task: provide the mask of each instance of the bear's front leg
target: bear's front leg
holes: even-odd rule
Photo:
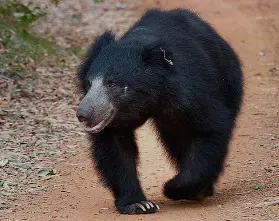
[[[92,135],[92,152],[96,168],[100,175],[104,183],[114,194],[116,207],[119,212],[125,214],[148,214],[156,212],[159,208],[157,204],[147,200],[141,188],[137,175],[137,163],[138,151],[133,132],[131,131],[116,131],[110,128],[107,128],[97,134]]]

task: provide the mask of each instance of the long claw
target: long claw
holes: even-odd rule
[[[134,205],[141,209],[145,212],[146,212],[146,208],[141,204],[139,203],[137,203]]]
[[[145,205],[147,209],[148,209],[152,208],[149,203],[150,202],[144,202]]]
[[[147,202],[150,206],[152,208],[154,208],[154,205],[153,204],[155,203]]]
[[[160,208],[159,207],[155,202],[149,201],[141,201],[141,202],[128,205],[122,210],[120,210],[120,213],[127,214],[149,214],[157,212]]]
[[[160,210],[159,204],[158,206],[156,203],[154,203],[158,211],[159,210]]]

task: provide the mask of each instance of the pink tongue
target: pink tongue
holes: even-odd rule
[[[94,126],[90,128],[86,127],[88,128],[85,128],[86,131],[92,133],[97,133],[104,129],[111,121],[114,118],[115,114],[114,110],[113,109],[109,112],[111,113],[103,120],[95,126]]]
[[[106,119],[100,122],[100,123],[95,126],[91,128],[85,128],[85,129],[87,132],[96,133],[100,132],[106,125]]]

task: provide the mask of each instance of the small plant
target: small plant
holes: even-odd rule
[[[0,18],[5,21],[5,23],[11,24],[12,23],[17,26],[17,28],[19,31],[20,36],[25,39],[26,38],[28,38],[29,32],[29,27],[33,22],[46,15],[47,13],[41,9],[38,5],[36,5],[31,1],[26,5],[23,4],[16,0],[14,1],[8,0],[4,0],[0,7],[1,15],[0,13]]]
[[[254,190],[258,190],[262,188],[262,184],[256,183],[257,184],[253,184],[253,188]]]
[[[51,51],[55,51],[55,49],[49,41],[43,38],[38,36],[30,31],[31,24],[47,14],[45,11],[31,1],[26,5],[16,0],[0,0],[0,57],[1,55],[0,64],[0,74],[9,72],[9,74],[23,76],[27,69],[29,73],[39,60],[42,60],[43,56]]]
[[[37,75],[37,68],[53,66],[61,68],[70,65],[68,61],[73,60],[73,55],[77,54],[80,50],[79,48],[67,49],[61,47],[41,36],[40,36],[32,31],[32,27],[35,21],[47,15],[46,9],[39,6],[32,1],[25,5],[18,0],[0,0],[0,82],[4,82],[1,86],[5,89],[0,92],[0,97],[4,99],[7,103],[9,100],[22,95],[28,95],[28,91],[31,91],[33,86],[42,82],[41,76]],[[61,0],[48,0],[53,4],[57,5]]]

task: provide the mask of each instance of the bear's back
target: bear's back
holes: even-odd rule
[[[120,40],[124,44],[132,44],[138,42],[144,45],[148,45],[153,42],[160,41],[174,49],[179,54],[190,54],[189,49],[194,55],[198,49],[199,50],[210,59],[215,68],[223,69],[220,65],[228,59],[224,56],[230,55],[234,56],[233,52],[229,46],[216,32],[208,23],[200,18],[197,14],[185,9],[177,9],[165,11],[158,9],[151,9],[146,12],[141,19],[137,22],[124,34]],[[198,52],[199,56],[202,53]]]
[[[203,20],[196,14],[188,10],[184,9],[179,9],[164,11],[157,9],[151,9],[146,12],[141,19],[134,24],[123,36],[121,39],[126,41],[132,39],[138,39],[150,37],[152,39],[163,39],[166,41],[172,42],[172,41],[190,38],[198,42],[203,43],[206,37],[206,40],[215,39],[215,40],[220,38],[211,27]]]
[[[226,104],[230,107],[234,108],[239,106],[239,98],[242,94],[241,83],[242,78],[239,59],[237,55],[231,47],[207,22],[191,11],[186,9],[178,9],[163,11],[159,9],[151,9],[146,12],[139,21],[136,22],[123,36],[120,40],[123,44],[132,44],[136,42],[148,46],[150,43],[158,41],[163,42],[175,52],[173,56],[176,56],[175,61],[180,60],[180,64],[188,65],[187,60],[192,60],[194,57],[200,61],[200,68],[207,67],[209,75],[215,75],[215,77],[220,84],[216,85],[216,88],[220,88],[225,95]],[[192,68],[199,72],[198,68],[195,64]],[[236,94],[236,99],[232,98],[231,94]],[[189,66],[186,67],[189,71]]]

